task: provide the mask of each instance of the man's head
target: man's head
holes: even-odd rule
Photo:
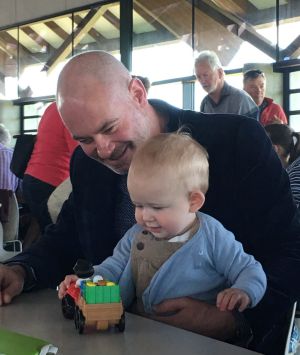
[[[208,51],[202,51],[196,59],[195,62],[195,74],[199,82],[205,91],[209,94],[213,93],[216,91],[221,90],[224,84],[224,72],[221,65],[220,61],[216,53],[206,50]]]
[[[253,69],[245,72],[243,78],[243,88],[252,98],[257,105],[260,106],[264,100],[266,87],[266,79],[264,74],[261,70],[255,69]]]
[[[208,187],[208,156],[206,150],[189,136],[181,133],[179,134],[174,133],[172,134],[160,134],[150,139],[138,149],[133,158],[128,175],[128,189],[132,200],[136,208],[136,221],[157,237],[166,239],[181,234],[189,228],[195,219],[195,212],[202,207]]]
[[[73,57],[65,66],[59,76],[57,90],[57,106],[64,123],[75,139],[79,141],[82,148],[87,155],[105,165],[117,173],[123,174],[127,172],[134,151],[144,140],[155,134],[160,133],[161,129],[160,123],[148,101],[145,88],[139,80],[132,78],[127,69],[113,56],[103,51],[91,51]]]

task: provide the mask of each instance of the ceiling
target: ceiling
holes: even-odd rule
[[[193,41],[196,50],[206,49],[217,50],[222,43],[226,44],[226,51],[222,52],[221,62],[225,65],[233,57],[242,42],[246,40],[276,61],[276,48],[269,40],[258,34],[255,26],[266,27],[273,23],[275,18],[275,0],[195,0],[195,35],[192,39],[192,1],[184,0],[157,0],[153,1],[143,0],[135,0],[134,4],[133,21],[134,25],[133,44],[137,47],[148,46],[173,41],[184,40],[191,46]],[[72,54],[72,48],[79,52],[89,49],[104,49],[112,52],[119,50],[120,24],[120,11],[119,2],[95,7],[69,15],[65,15],[37,22],[12,29],[0,32],[0,74],[7,76],[16,72],[16,63],[19,54],[21,71],[23,65],[33,63],[44,63],[43,70],[49,72],[55,68],[57,64]],[[294,21],[300,18],[300,1],[294,0],[281,0],[280,13],[286,21]],[[300,30],[298,35],[283,52],[284,56],[295,58],[300,55]]]

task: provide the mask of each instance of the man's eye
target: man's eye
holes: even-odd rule
[[[115,126],[110,126],[112,127],[108,127],[107,129],[104,129],[106,130],[102,133],[106,134],[110,134],[114,132],[115,130]]]
[[[80,142],[78,143],[85,144],[91,144],[93,141],[93,139],[89,138],[84,138],[86,139],[81,139],[77,140]]]
[[[156,210],[161,210],[165,207],[155,206],[154,206],[153,209]]]

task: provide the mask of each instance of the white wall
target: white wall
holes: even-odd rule
[[[54,14],[63,11],[87,5],[92,4],[98,1],[84,0],[0,0],[0,27],[10,26],[9,25],[26,21],[30,21],[38,18]]]

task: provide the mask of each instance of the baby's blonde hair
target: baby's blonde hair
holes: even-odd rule
[[[204,147],[194,140],[188,133],[181,132],[175,133],[163,133],[151,138],[138,148],[132,159],[128,175],[128,180],[135,175],[149,177],[156,175],[159,171],[163,179],[165,173],[168,177],[172,176],[172,180],[186,188],[187,192],[191,192],[196,189],[201,191],[204,195],[208,189],[209,171],[208,154]]]

